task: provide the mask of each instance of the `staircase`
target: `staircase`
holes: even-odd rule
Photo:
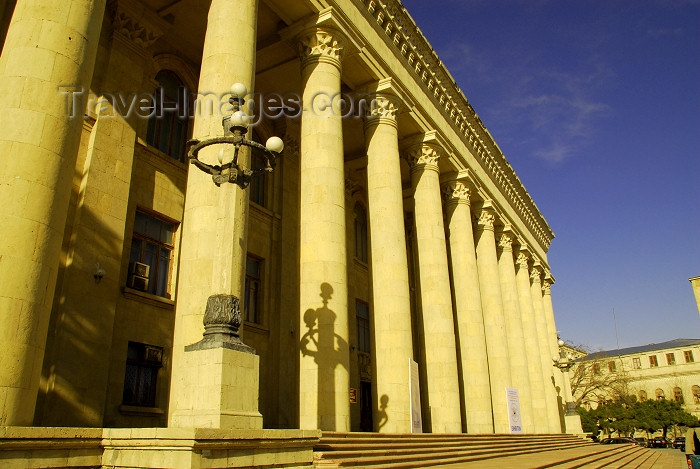
[[[570,435],[498,435],[346,433],[324,432],[320,441],[314,448],[314,467],[318,469],[351,467],[376,469],[401,468],[415,468],[460,463],[453,467],[494,468],[532,468],[581,469],[604,468],[645,469],[653,467],[661,453],[631,445],[601,445]]]

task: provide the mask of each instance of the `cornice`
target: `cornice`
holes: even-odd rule
[[[407,66],[446,119],[461,136],[464,143],[472,149],[480,163],[530,228],[546,252],[553,238],[554,234],[520,180],[464,95],[404,7],[396,0],[353,0],[374,23],[384,32],[386,42],[396,50],[398,55],[403,57]]]

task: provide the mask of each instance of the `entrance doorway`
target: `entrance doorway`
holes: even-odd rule
[[[370,381],[360,381],[360,431],[365,432],[373,432],[372,402],[372,386]]]

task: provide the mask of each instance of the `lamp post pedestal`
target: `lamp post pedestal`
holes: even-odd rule
[[[553,365],[562,371],[563,378],[565,406],[564,411],[564,416],[565,432],[569,434],[582,435],[583,431],[580,417],[576,410],[571,391],[570,382],[569,371],[573,364],[573,360],[570,354],[568,357],[553,357]],[[558,345],[561,347],[565,343],[560,340]]]

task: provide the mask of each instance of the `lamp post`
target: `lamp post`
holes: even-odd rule
[[[224,136],[209,138],[204,140],[192,139],[187,142],[189,162],[210,176],[217,187],[224,183],[233,183],[244,189],[249,185],[253,177],[263,173],[271,173],[284,147],[282,139],[276,136],[269,137],[265,145],[246,139],[250,117],[242,110],[247,92],[245,85],[236,82],[231,88],[230,108],[231,114],[223,117]],[[254,353],[253,349],[243,344],[239,337],[238,330],[241,324],[240,301],[235,295],[219,294],[209,296],[203,320],[205,330],[201,341],[185,347],[185,351],[206,349],[221,346],[232,349]],[[253,170],[239,165],[238,158],[241,146],[247,146],[265,158],[265,164],[263,168]],[[218,144],[234,146],[233,159],[226,161],[226,147],[221,148],[218,154],[219,165],[205,163],[199,159],[199,151],[209,146]]]
[[[248,130],[248,121],[250,117],[241,109],[245,102],[244,97],[247,92],[245,85],[236,82],[231,88],[231,96],[230,100],[232,114],[223,117],[222,124],[224,131],[224,136],[211,138],[203,140],[192,139],[187,142],[188,149],[188,158],[192,164],[204,172],[210,174],[214,183],[218,186],[227,182],[236,184],[244,190],[249,184],[252,178],[264,172],[271,173],[284,147],[282,139],[276,136],[272,136],[267,140],[265,145],[246,139],[245,136]],[[218,153],[219,165],[208,164],[200,160],[198,154],[201,149],[214,144],[231,144],[235,146],[233,159],[225,163],[226,153],[224,147]],[[254,170],[241,167],[238,163],[238,155],[241,146],[246,146],[262,155],[265,159],[265,167]]]
[[[553,356],[553,365],[561,370],[563,375],[565,406],[565,423],[567,433],[581,434],[583,432],[581,426],[580,417],[577,413],[575,403],[571,392],[570,385],[569,371],[574,364],[574,358],[570,353],[565,356]],[[561,347],[565,344],[563,340],[558,340],[559,347]]]

